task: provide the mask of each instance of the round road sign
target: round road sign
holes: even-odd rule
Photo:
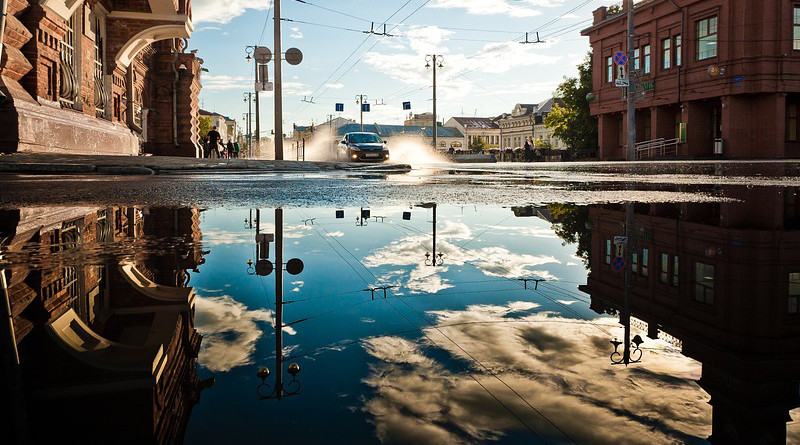
[[[285,59],[289,64],[293,65],[297,65],[301,63],[303,59],[303,54],[299,49],[295,48],[291,48],[286,51],[285,55]]]
[[[266,63],[270,62],[272,58],[272,54],[270,48],[260,46],[255,48],[253,55],[254,58],[257,63]]]
[[[626,54],[623,52],[620,51],[616,52],[613,58],[615,63],[620,66],[624,66],[627,62],[628,58]]]

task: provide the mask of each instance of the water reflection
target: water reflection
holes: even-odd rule
[[[78,437],[89,443],[219,443],[264,441],[311,443],[706,443],[792,443],[798,433],[787,426],[790,411],[800,404],[796,343],[800,327],[800,204],[794,189],[720,187],[718,194],[731,200],[715,204],[636,204],[629,263],[634,268],[629,323],[624,315],[623,276],[610,268],[617,254],[613,239],[624,232],[625,205],[460,206],[413,202],[400,206],[253,209],[79,208],[27,208],[0,213],[0,244],[12,325],[3,327],[3,392],[16,408],[6,430],[35,444]],[[621,338],[626,327],[642,338],[640,363],[614,367],[611,339]]]
[[[25,255],[25,251],[48,252],[58,259],[42,268],[32,264],[12,264],[2,270],[4,298],[9,315],[3,327],[4,391],[13,403],[13,419],[9,429],[12,443],[89,442],[146,443],[181,443],[193,407],[199,401],[201,389],[208,387],[214,380],[199,381],[195,363],[202,339],[194,327],[195,293],[189,285],[190,272],[203,263],[203,253],[195,243],[201,239],[197,209],[140,209],[131,207],[89,208],[68,208],[50,207],[3,211],[0,215],[1,246],[4,256]],[[102,251],[124,240],[148,236],[173,239],[172,247],[150,254],[92,258],[71,253]]]

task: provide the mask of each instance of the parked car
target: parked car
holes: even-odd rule
[[[377,134],[366,132],[354,132],[345,134],[337,147],[337,159],[354,162],[361,161],[368,161],[381,162],[389,159],[389,150],[385,141],[380,138]]]

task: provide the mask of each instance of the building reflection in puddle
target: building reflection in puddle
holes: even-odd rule
[[[198,209],[113,207],[107,208],[51,208],[0,210],[0,251],[4,256],[31,257],[31,262],[18,261],[2,271],[6,316],[2,334],[4,350],[4,388],[13,404],[13,419],[6,431],[12,432],[11,443],[77,442],[88,443],[181,443],[192,408],[199,400],[201,390],[213,384],[213,379],[199,381],[195,364],[202,338],[194,327],[195,299],[189,272],[204,262]],[[123,243],[146,237],[170,240],[151,253],[140,250],[126,252],[117,248]]]

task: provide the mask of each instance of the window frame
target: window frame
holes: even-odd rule
[[[614,67],[613,56],[608,56],[606,62],[606,67],[607,83],[611,83],[614,82]]]
[[[674,62],[675,67],[682,67],[682,42],[683,44],[682,34],[678,34],[673,37],[674,57],[675,57]]]
[[[696,60],[701,61],[713,59],[718,57],[719,50],[718,46],[719,40],[719,20],[718,15],[714,15],[695,21],[696,45]],[[702,45],[708,42],[708,48],[713,47],[713,55],[711,50],[701,51]]]
[[[793,7],[793,51],[800,51],[800,4],[794,4]]]
[[[672,39],[673,38],[669,37],[661,40],[661,50],[662,64],[661,66],[662,70],[668,70],[672,68]]]
[[[646,44],[642,46],[643,74],[651,74],[651,54],[652,50],[650,44]]]
[[[790,94],[786,96],[786,131],[785,138],[786,142],[798,142],[799,139],[798,134],[800,131],[800,119],[798,115],[800,114],[800,98]]]
[[[659,283],[666,285],[669,285],[670,281],[670,255],[665,252],[660,253],[659,268]]]
[[[703,263],[699,261],[694,261],[694,278],[692,296],[692,300],[696,302],[708,305],[714,305],[715,271],[714,265]],[[698,275],[701,273],[707,273],[702,269],[708,269],[709,267],[711,271],[711,279],[706,281],[705,277],[699,280]]]
[[[640,272],[641,276],[645,277],[649,277],[649,248],[642,248],[641,260],[640,267]]]

